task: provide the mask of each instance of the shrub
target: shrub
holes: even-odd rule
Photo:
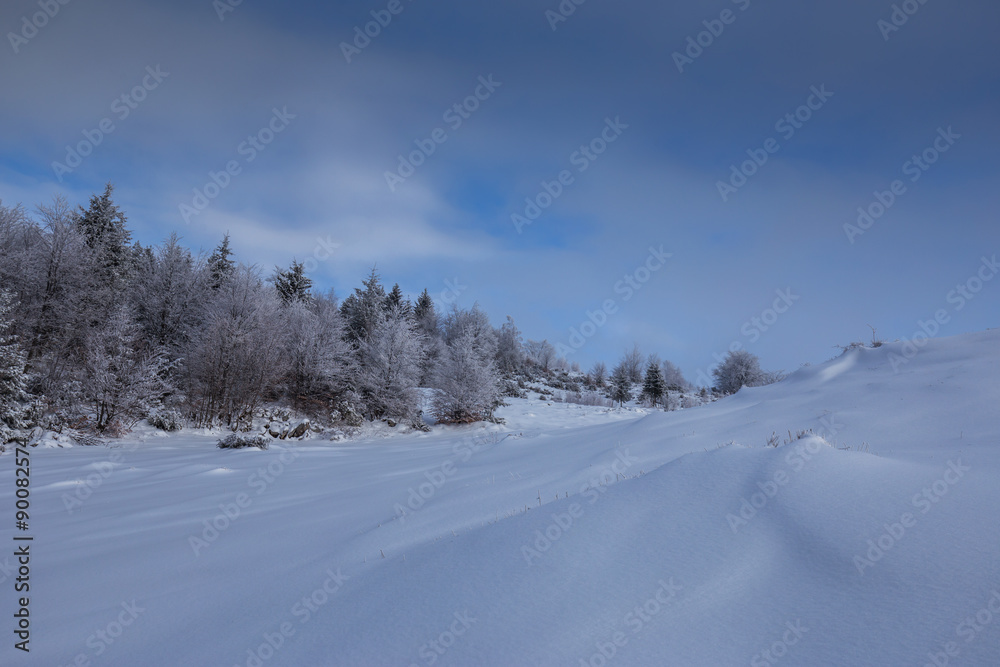
[[[177,410],[166,410],[152,413],[147,418],[148,423],[152,426],[160,430],[167,432],[175,432],[181,430],[184,424],[184,418]]]
[[[270,438],[261,434],[250,435],[233,433],[220,440],[216,445],[222,449],[230,449],[257,448],[263,450],[267,450],[269,445]]]

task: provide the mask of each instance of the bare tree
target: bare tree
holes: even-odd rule
[[[266,392],[277,384],[282,374],[284,323],[280,315],[280,301],[273,289],[264,286],[256,269],[240,265],[234,272],[232,279],[220,286],[215,300],[208,308],[203,328],[192,346],[188,368],[193,418],[198,425],[207,426],[220,422],[235,430],[250,428],[255,410],[263,403]]]
[[[493,358],[478,350],[474,332],[467,330],[449,344],[444,362],[438,367],[435,384],[438,391],[434,401],[434,414],[439,421],[451,423],[468,423],[492,418],[493,411],[500,403],[499,376]]]
[[[595,386],[599,387],[603,387],[607,380],[607,369],[605,363],[601,361],[597,361],[593,366],[590,372],[591,377]]]
[[[129,428],[146,416],[170,390],[166,377],[169,365],[163,352],[144,341],[139,327],[131,317],[125,307],[118,307],[104,326],[91,333],[87,344],[86,355],[84,394],[93,412],[95,427],[102,432],[110,427]]]
[[[636,384],[641,383],[643,379],[643,361],[641,352],[638,344],[634,344],[632,349],[624,354],[621,361],[628,378],[631,383]]]
[[[420,335],[412,318],[397,306],[380,313],[370,334],[360,339],[358,343],[358,364],[357,385],[369,417],[374,419],[385,417],[412,419],[416,416],[418,400],[417,387],[420,376],[420,363],[423,349]]]

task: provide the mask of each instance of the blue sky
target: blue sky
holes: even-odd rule
[[[70,2],[64,5],[12,0],[0,8],[0,81],[6,94],[0,109],[0,201],[32,207],[59,193],[80,204],[111,180],[137,239],[150,245],[177,231],[191,247],[211,249],[227,230],[240,258],[266,267],[306,259],[315,283],[346,295],[374,263],[388,283],[485,308],[498,325],[509,313],[527,336],[563,344],[585,368],[598,358],[612,362],[633,342],[676,362],[693,381],[735,342],[758,354],[766,368],[791,370],[835,355],[834,346],[870,336],[869,323],[885,338],[910,337],[941,308],[949,313],[942,336],[997,326],[1000,280],[976,282],[982,259],[1000,252],[996,150],[1000,146],[999,5],[987,1],[895,3],[847,0],[836,4],[751,0],[673,3],[587,1],[556,23],[560,2],[382,2],[318,3],[240,2]],[[343,45],[379,16],[386,24],[346,60]],[[404,180],[386,179],[420,145],[434,148]],[[516,226],[511,215],[525,213],[527,198],[545,205],[531,224]],[[876,212],[894,199],[866,229],[846,230],[864,208]],[[981,289],[960,299],[952,291],[970,281]],[[204,210],[183,213],[208,186]],[[670,259],[645,264],[661,246]],[[731,181],[733,166],[753,175]],[[926,151],[933,164],[911,163]],[[68,151],[82,147],[79,165]]]

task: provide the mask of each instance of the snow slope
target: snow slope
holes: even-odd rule
[[[266,451],[217,451],[212,436],[191,434],[126,442],[117,448],[33,449],[32,462],[31,654],[15,651],[10,630],[0,652],[2,665],[607,665],[885,665],[1000,664],[1000,330],[930,341],[909,359],[902,343],[855,350],[822,365],[804,368],[777,385],[747,390],[711,405],[672,413],[645,413],[521,400],[502,410],[506,426],[437,428],[431,433],[350,443],[282,443]],[[0,498],[5,536],[13,532],[13,456],[0,457]],[[0,556],[4,616],[12,628],[12,555]],[[67,510],[69,495],[92,486],[89,497]],[[765,445],[774,432],[781,436],[778,448]]]

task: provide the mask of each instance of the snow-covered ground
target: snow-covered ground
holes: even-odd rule
[[[747,390],[711,405],[670,413],[518,400],[500,411],[507,424],[451,428],[350,442],[280,442],[267,451],[221,451],[207,434],[139,438],[110,447],[36,448],[31,451],[30,655],[13,649],[15,559],[9,536],[0,559],[5,625],[0,665],[244,666],[377,665],[1000,665],[1000,330],[930,341],[904,364],[902,343],[852,350],[836,360],[797,371],[779,384]],[[6,535],[13,534],[14,456],[0,456],[0,494]]]

